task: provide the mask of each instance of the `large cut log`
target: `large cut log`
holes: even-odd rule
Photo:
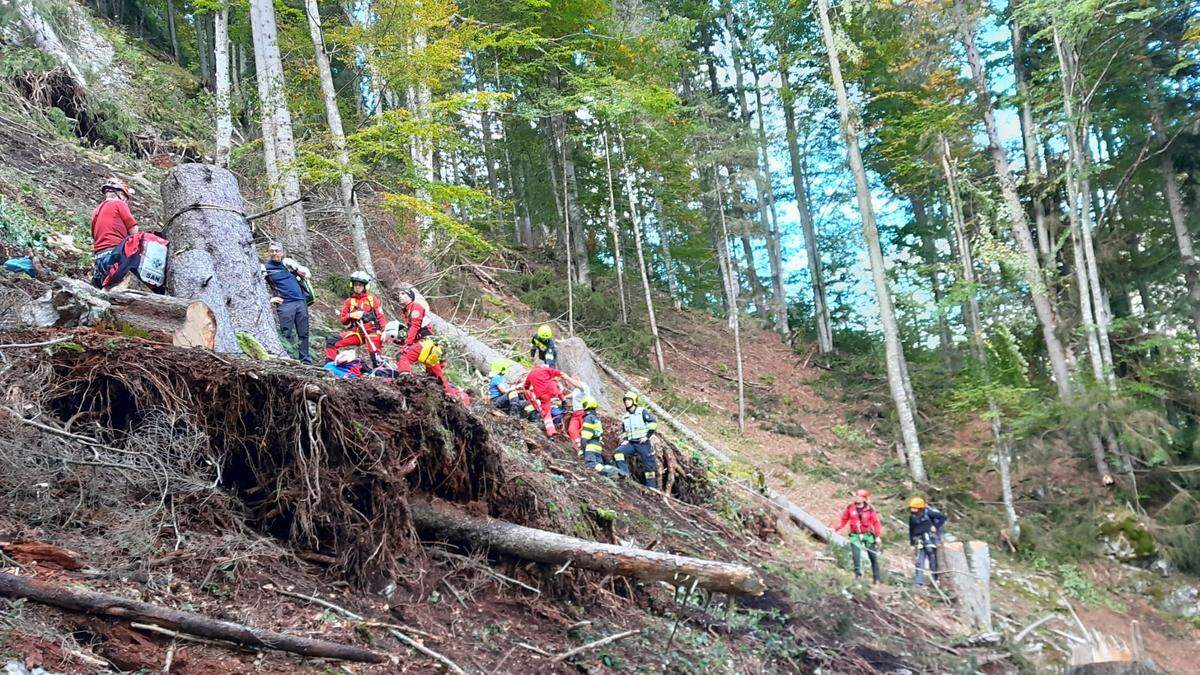
[[[990,595],[990,555],[987,543],[972,541],[965,544],[961,542],[946,542],[941,547],[945,574],[954,590],[963,612],[972,622],[977,630],[986,633],[993,632]]]
[[[23,598],[71,611],[154,624],[161,627],[200,637],[228,641],[256,648],[284,651],[312,657],[379,663],[386,659],[383,655],[354,646],[278,633],[184,611],[176,610],[107,594],[71,589],[5,573],[0,573],[0,596]]]
[[[413,499],[408,503],[414,524],[428,534],[461,544],[505,553],[525,559],[548,564],[570,563],[580,568],[652,581],[663,581],[679,586],[695,586],[725,593],[760,595],[765,588],[757,573],[748,566],[707,560],[601,543],[523,526],[492,518],[468,515],[444,503],[432,503]]]
[[[769,487],[764,487],[761,493],[745,488],[750,493],[767,502],[785,513],[798,524],[811,532],[820,539],[829,543],[845,546],[849,544],[846,538],[836,533],[821,520],[798,507],[784,495]],[[639,392],[643,402],[657,415],[660,420],[668,424],[697,448],[722,463],[732,463],[732,459],[728,454],[714,446],[663,408]],[[638,392],[638,388],[593,354],[595,364],[616,381],[622,388]]]
[[[213,348],[217,326],[213,312],[203,301],[183,299],[140,290],[124,289],[102,291],[83,281],[67,278],[58,278],[48,291],[25,308],[24,314],[29,324],[39,327],[93,326],[102,323],[126,326],[155,335],[159,335],[176,346]]]
[[[173,296],[202,300],[213,310],[216,321],[215,351],[240,354],[236,332],[250,333],[268,352],[281,356],[285,353],[278,334],[268,292],[260,274],[260,263],[253,249],[251,229],[243,213],[243,202],[236,178],[227,170],[207,164],[183,164],[172,169],[162,183],[161,189],[166,225],[166,237],[170,240],[172,253],[167,276],[167,290]]]
[[[571,337],[556,340],[556,347],[558,355],[558,368],[587,384],[591,391],[593,396],[601,407],[607,409],[608,403],[594,359],[592,352],[582,338],[576,337]]]

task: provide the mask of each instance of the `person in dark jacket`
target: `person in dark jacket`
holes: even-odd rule
[[[946,521],[945,515],[935,508],[926,504],[922,497],[913,497],[909,503],[910,510],[909,519],[909,536],[911,545],[916,549],[915,564],[916,568],[915,583],[918,587],[923,585],[925,564],[928,563],[931,580],[936,586],[938,571],[937,549],[940,541],[942,529]]]
[[[275,309],[282,337],[289,348],[295,343],[295,358],[305,364],[311,365],[312,361],[309,340],[309,324],[308,297],[301,283],[309,276],[309,270],[294,260],[286,257],[282,243],[270,242],[268,249],[268,258],[261,268],[263,276],[272,292],[271,302]]]
[[[557,353],[552,328],[546,324],[542,324],[531,338],[530,357],[531,361],[540,360],[544,361],[547,366],[551,368],[556,368],[557,360]]]
[[[882,534],[882,527],[876,510],[869,504],[870,494],[867,490],[861,489],[856,492],[854,501],[845,508],[837,525],[833,530],[838,532],[848,525],[855,577],[861,577],[861,559],[863,550],[867,553],[872,571],[873,583],[880,583],[880,574],[878,561],[879,547]]]

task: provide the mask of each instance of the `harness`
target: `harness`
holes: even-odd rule
[[[581,428],[580,435],[585,442],[584,452],[601,452],[602,448],[601,441],[603,432],[602,423],[598,415],[593,412],[590,412],[585,415]]]
[[[371,328],[373,332],[379,332],[379,323],[376,311],[375,297],[367,293],[365,300],[365,307],[362,320],[364,324]],[[361,301],[357,298],[352,296],[348,298],[350,305],[350,311],[356,311],[359,307]]]

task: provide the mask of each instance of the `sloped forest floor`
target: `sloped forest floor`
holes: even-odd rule
[[[43,331],[4,334],[4,344],[61,341],[49,346],[1,349],[0,457],[7,468],[0,482],[0,539],[7,544],[4,566],[59,583],[84,586],[287,632],[367,645],[398,656],[397,664],[347,667],[356,673],[433,670],[429,658],[409,654],[377,628],[342,618],[322,606],[277,592],[282,589],[331,601],[378,622],[401,624],[430,647],[472,671],[500,672],[607,667],[702,672],[713,670],[870,672],[903,664],[921,671],[945,655],[931,643],[923,647],[892,633],[903,612],[879,597],[841,591],[834,577],[799,569],[760,518],[746,524],[737,514],[753,512],[708,481],[704,468],[681,457],[678,499],[589,474],[566,444],[547,442],[529,424],[495,416],[478,404],[469,412],[424,380],[337,382],[298,364],[233,359],[85,329],[68,335]],[[407,500],[431,495],[519,523],[598,540],[751,564],[761,572],[770,590],[758,598],[684,594],[675,589],[419,542],[406,513]],[[291,671],[324,666],[286,656],[179,642],[119,622],[6,601],[0,651],[55,671],[86,672],[100,667],[161,669],[170,652],[172,672]],[[642,633],[553,666],[545,657],[621,630],[637,628]],[[943,642],[951,632],[934,622],[912,624]],[[64,549],[50,557],[33,542]],[[367,590],[389,589],[389,599]]]

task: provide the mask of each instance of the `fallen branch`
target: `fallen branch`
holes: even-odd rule
[[[444,559],[464,561],[473,568],[504,583],[510,583],[540,595],[541,593],[540,589],[500,573],[481,563],[476,562],[471,558],[437,548],[435,548],[430,550],[434,557],[439,557]]]
[[[58,337],[54,339],[41,342],[31,343],[12,343],[0,344],[0,349],[11,348],[9,349],[43,347],[53,345],[69,341],[75,339],[75,336],[70,334]]]
[[[228,641],[260,649],[284,651],[306,656],[375,663],[387,660],[383,655],[354,646],[287,635],[208,617],[199,614],[162,607],[107,594],[69,589],[6,573],[0,573],[0,595],[16,598],[21,598],[71,611],[155,624],[161,627],[206,638]]]
[[[799,508],[785,496],[772,488],[764,487],[761,493],[742,486],[738,486],[783,511],[793,520],[810,531],[820,539],[829,543],[841,545],[848,545],[846,538],[834,532],[820,519]],[[733,462],[732,457],[709,443],[689,427],[681,422],[663,408],[642,395],[643,402],[664,422],[673,428],[697,448],[720,462],[728,464]],[[640,391],[635,386],[597,357],[594,358],[596,364],[626,390]]]
[[[650,581],[663,581],[679,586],[695,583],[700,587],[725,593],[760,595],[766,588],[754,569],[744,565],[720,562],[601,543],[519,525],[486,517],[468,515],[444,503],[432,503],[414,499],[408,503],[414,524],[420,529],[453,542],[506,553],[545,564],[573,564],[577,567],[605,573],[622,575]]]
[[[553,662],[559,662],[576,655],[584,651],[611,643],[630,636],[640,633],[640,629],[634,629],[606,637],[573,649],[555,656],[550,660]]]
[[[466,675],[466,671],[445,656],[431,649],[391,625],[384,629],[396,639],[415,650],[430,657],[446,666],[448,670],[459,675]],[[281,589],[270,584],[266,584],[263,588],[287,596],[308,601],[327,608],[355,621],[365,621],[363,616],[336,604],[319,598]]]

